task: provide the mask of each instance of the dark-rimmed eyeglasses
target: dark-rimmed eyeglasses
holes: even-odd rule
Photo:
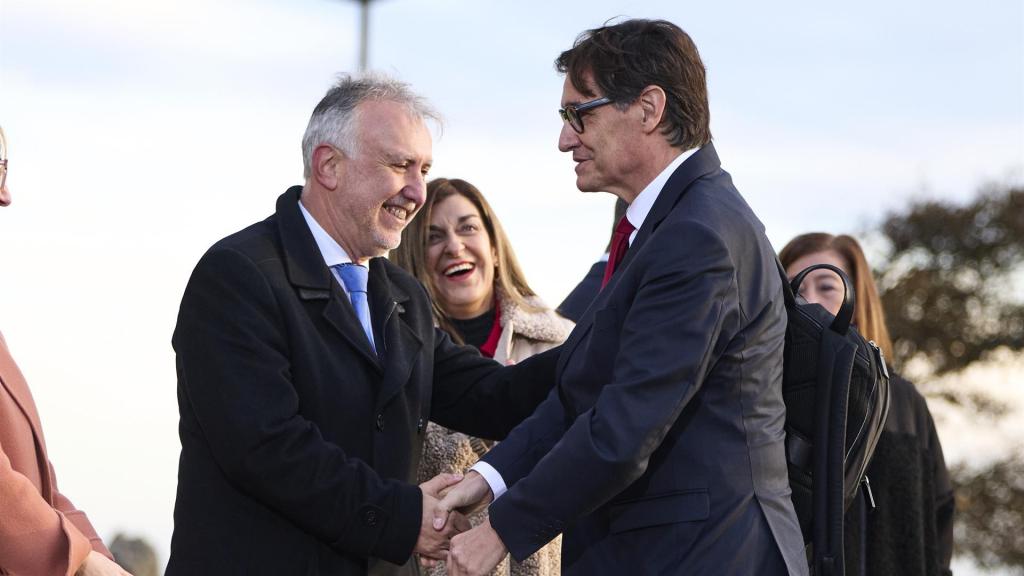
[[[563,121],[568,123],[572,127],[575,132],[582,134],[584,131],[584,125],[582,120],[581,113],[591,110],[604,105],[612,103],[612,100],[607,97],[601,97],[583,103],[566,105],[565,108],[559,109],[559,113]]]

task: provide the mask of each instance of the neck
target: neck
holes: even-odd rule
[[[485,300],[484,303],[450,307],[447,312],[451,318],[459,320],[469,320],[480,316],[490,311],[493,307],[493,301],[489,301]]]
[[[307,180],[300,198],[300,202],[321,227],[345,252],[354,264],[368,266],[369,257],[359,254],[340,232],[333,219],[329,217],[330,210],[329,203],[330,195]]]
[[[658,132],[657,140],[643,147],[643,152],[637,156],[641,159],[632,173],[632,177],[628,190],[616,191],[610,191],[627,203],[632,203],[641,192],[665,170],[683,151],[679,148],[669,145]]]

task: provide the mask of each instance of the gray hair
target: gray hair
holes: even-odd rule
[[[302,140],[304,178],[309,178],[312,172],[313,152],[321,144],[328,143],[350,155],[354,153],[356,145],[355,139],[358,105],[366,101],[389,101],[405,106],[410,114],[425,120],[432,120],[440,126],[442,117],[424,98],[414,93],[408,84],[379,73],[368,73],[356,76],[342,74],[337,82],[327,93],[313,111]]]

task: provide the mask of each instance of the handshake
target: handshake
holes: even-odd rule
[[[446,560],[448,576],[479,575],[487,574],[504,558],[508,551],[490,524],[489,519],[473,529],[466,516],[487,506],[494,498],[488,484],[481,475],[473,470],[464,476],[460,474],[441,474],[420,485],[423,501],[421,529],[414,552],[419,556],[421,564],[428,568]]]

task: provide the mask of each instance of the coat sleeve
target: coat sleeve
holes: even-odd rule
[[[359,557],[377,557],[400,565],[410,558],[422,519],[422,496],[418,486],[382,477],[366,462],[348,455],[339,445],[325,440],[317,426],[299,413],[300,397],[292,380],[287,328],[275,294],[261,268],[247,256],[231,248],[215,247],[200,260],[185,291],[173,340],[176,353],[183,426],[195,426],[204,439],[216,463],[237,489],[252,497],[343,554]],[[372,528],[360,520],[371,512],[377,520]]]
[[[87,538],[93,550],[113,560],[113,557],[83,511],[77,509],[67,497],[57,489],[56,475],[52,463],[48,463],[51,484],[54,488],[54,508],[58,511],[77,528],[79,532]]]
[[[933,498],[939,561],[939,566],[942,574],[952,574],[950,567],[953,550],[953,537],[955,506],[955,496],[948,470],[946,466],[942,449],[933,419],[922,396],[921,402],[924,406],[924,411],[927,416],[927,433],[928,443],[927,450],[931,460],[934,492]]]
[[[714,347],[722,331],[724,312],[728,302],[735,301],[735,271],[724,242],[708,228],[691,225],[668,229],[663,223],[661,244],[646,246],[643,260],[632,264],[646,268],[628,309],[621,311],[623,318],[608,318],[603,329],[619,331],[617,349],[602,351],[614,357],[612,380],[602,388],[590,408],[574,416],[560,439],[551,446],[551,433],[562,428],[566,414],[559,410],[557,395],[551,395],[537,414],[541,417],[529,419],[486,456],[511,488],[490,506],[491,522],[515,559],[526,558],[563,530],[574,520],[597,509],[645,473],[649,459],[701,386],[713,360]],[[534,460],[537,464],[519,482],[509,484],[506,474],[514,481]],[[530,445],[541,440],[551,449],[536,450]],[[698,246],[702,249],[680,253],[679,246]]]
[[[435,328],[435,342],[431,420],[451,429],[478,437],[493,440],[503,440],[512,429],[533,413],[553,388],[555,381],[555,370],[560,351],[558,347],[536,355],[519,364],[503,367],[493,360],[480,356],[474,347],[455,345],[446,333]]]
[[[0,445],[0,533],[0,569],[8,573],[29,576],[49,576],[57,574],[72,576],[79,568],[91,550],[90,541],[75,525],[67,515],[50,505],[42,496],[34,484],[26,477],[12,468],[9,458]]]

